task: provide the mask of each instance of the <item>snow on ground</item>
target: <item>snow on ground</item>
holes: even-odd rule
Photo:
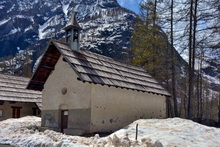
[[[194,122],[190,120],[183,119],[177,118],[170,118],[166,119],[160,119],[138,120],[134,122],[128,126],[114,133],[115,134],[120,138],[124,137],[125,135],[123,134],[127,134],[128,138],[132,140],[136,139],[135,138],[135,134],[136,130],[135,129],[137,123],[138,125],[138,140],[143,141],[147,139],[151,142],[155,142],[157,141],[161,142],[164,146],[170,146],[168,147],[175,146],[194,146],[201,147],[208,146],[212,147],[217,146],[215,147],[220,147],[220,129],[212,127],[208,127]],[[109,135],[112,136],[114,135]]]
[[[169,147],[180,146],[195,146],[202,147],[200,146],[220,147],[220,129],[204,126],[189,120],[182,119],[178,118],[162,119],[152,119],[146,120],[142,119],[136,121],[124,128],[114,133],[109,136],[100,138],[98,135],[89,138],[77,136],[71,136],[48,130],[43,131],[45,132],[39,132],[38,129],[41,123],[41,119],[37,117],[32,116],[28,116],[18,119],[10,119],[0,122],[0,144],[9,144],[13,146],[28,146],[41,147],[45,146],[50,147],[58,147],[93,146],[103,146],[107,147],[114,146],[123,146],[121,147],[138,146],[147,147],[147,145],[152,145],[155,147],[159,147],[165,146]],[[136,124],[138,124],[138,139],[139,140],[135,141],[136,128]]]
[[[71,146],[83,146],[83,143],[76,143],[79,139],[79,141],[83,141],[85,139],[82,137],[74,137],[65,135],[61,133],[58,133],[53,131],[47,130],[43,132],[40,132],[36,129],[40,126],[41,122],[41,118],[37,117],[29,116],[18,119],[10,119],[0,122],[0,144],[9,144],[13,146],[19,146],[23,147],[30,146],[40,146],[38,147],[44,146],[51,147],[66,146],[64,147]]]

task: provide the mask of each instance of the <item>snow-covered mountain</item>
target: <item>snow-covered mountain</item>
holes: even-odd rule
[[[121,60],[125,59],[124,56],[126,56],[130,47],[130,42],[132,27],[135,21],[135,14],[127,9],[121,7],[117,2],[117,0],[15,0],[0,0],[0,58],[8,55],[17,56],[12,59],[4,63],[0,59],[0,65],[6,66],[11,72],[17,69],[10,70],[11,67],[20,67],[23,63],[24,54],[28,54],[22,51],[28,49],[28,53],[32,58],[33,64],[43,52],[47,45],[49,39],[54,38],[61,38],[64,34],[63,28],[69,19],[73,7],[78,12],[77,16],[81,26],[83,29],[81,37],[81,47],[95,52]],[[205,74],[214,77],[219,77],[219,63],[217,62],[210,61],[210,63],[207,62],[207,68],[204,69]],[[177,64],[179,68],[186,63],[176,51],[176,56],[179,60]]]
[[[48,39],[53,38],[60,38],[64,33],[62,30],[68,20],[73,7],[79,12],[77,16],[81,26],[83,29],[81,47],[92,50],[96,52],[116,58],[120,57],[126,53],[126,49],[130,47],[129,40],[131,36],[131,27],[135,20],[135,13],[121,7],[116,0],[15,0],[2,0],[0,3],[0,50],[0,57],[10,55],[14,55],[19,52],[28,48],[28,47],[40,53],[36,53],[36,59],[41,52],[43,47],[45,49]]]

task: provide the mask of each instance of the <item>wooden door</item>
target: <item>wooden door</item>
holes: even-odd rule
[[[64,129],[67,129],[68,125],[68,110],[61,110],[61,132],[64,132]]]
[[[12,107],[12,118],[20,118],[20,113],[21,107]]]

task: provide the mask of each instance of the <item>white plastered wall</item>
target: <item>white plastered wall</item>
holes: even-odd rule
[[[42,93],[42,110],[48,110],[69,109],[75,109],[90,108],[90,95],[91,85],[88,83],[84,83],[78,80],[77,81],[77,76],[76,74],[70,66],[69,64],[63,61],[63,57],[61,56],[57,63],[55,67],[55,70],[51,73],[44,86],[44,89]],[[66,94],[62,94],[62,89],[64,88],[68,89],[67,90]]]
[[[101,131],[105,132],[106,131],[113,131],[121,128],[127,125],[135,120],[142,118],[166,118],[166,97],[164,96],[157,95],[146,93],[135,91],[112,87],[97,85],[92,84],[91,109],[91,132]]]

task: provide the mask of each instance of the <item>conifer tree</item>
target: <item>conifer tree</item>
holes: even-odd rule
[[[154,77],[161,82],[164,82],[165,79],[167,79],[166,62],[167,52],[167,37],[164,36],[164,34],[160,28],[157,24],[157,11],[156,13],[157,5],[157,1],[155,0],[154,2],[152,1],[141,2],[141,17],[137,17],[137,23],[135,24],[133,32],[132,31],[133,37],[131,38],[132,48],[132,62],[134,65],[138,65],[143,67]]]
[[[7,72],[7,66],[5,61],[4,60],[1,64],[0,62],[0,69],[1,67],[0,73],[2,73],[3,74]]]

